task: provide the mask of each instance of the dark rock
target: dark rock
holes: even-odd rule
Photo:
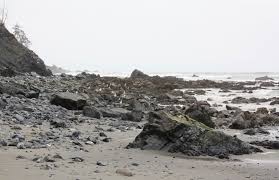
[[[54,127],[55,128],[67,128],[70,126],[64,121],[59,119],[55,119],[50,121],[50,125]]]
[[[145,78],[149,77],[149,76],[140,71],[136,69],[136,70],[133,71],[130,77],[131,78]]]
[[[44,76],[48,76],[52,75],[51,71],[47,70],[45,65],[43,61],[32,51],[25,47],[17,41],[13,34],[12,34],[6,29],[4,25],[0,25],[0,71],[2,75],[7,76],[14,76],[16,72],[24,73],[29,72],[35,72],[40,75]]]
[[[214,122],[212,121],[208,110],[210,109],[205,107],[207,106],[203,106],[199,104],[197,104],[190,106],[185,112],[185,114],[189,116],[189,117],[198,121],[208,126],[209,127],[214,128],[215,126]]]
[[[101,166],[107,166],[107,163],[99,161],[97,161],[96,165]]]
[[[39,98],[40,93],[35,91],[31,91],[25,94],[27,95],[24,95],[28,98]]]
[[[104,132],[100,132],[99,135],[101,137],[107,137],[107,136]]]
[[[100,119],[102,118],[102,114],[97,108],[93,107],[85,106],[83,109],[83,115],[89,117],[93,118]]]
[[[226,108],[227,110],[236,111],[241,111],[241,109],[240,108],[227,105],[226,104]]]
[[[87,102],[87,98],[86,95],[70,93],[68,92],[65,92],[61,93],[55,94],[51,101],[51,104],[58,105],[70,110],[82,110],[85,105],[86,107]]]
[[[242,129],[253,128],[257,126],[258,124],[256,120],[257,119],[255,115],[256,114],[250,113],[252,112],[244,111],[246,112],[242,112],[235,117],[235,119],[230,126],[231,129]]]
[[[237,155],[244,154],[248,154],[254,152],[261,152],[261,150],[250,145],[234,137],[229,136],[221,132],[214,131],[202,124],[192,119],[185,117],[175,117],[165,112],[161,111],[159,112],[154,112],[150,113],[149,118],[150,116],[149,122],[145,126],[143,130],[136,138],[134,142],[128,145],[128,148],[137,148],[155,150],[162,150],[174,153],[178,152],[193,156],[207,155],[211,156],[224,157],[228,157],[229,154],[233,154]]]
[[[19,74],[10,68],[2,68],[4,69],[0,69],[0,76],[7,77],[13,77]]]
[[[74,162],[84,162],[84,159],[80,157],[73,157],[72,160]]]

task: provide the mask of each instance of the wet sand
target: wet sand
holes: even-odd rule
[[[271,153],[256,154],[241,156],[233,156],[231,160],[221,160],[209,157],[189,157],[182,155],[177,155],[166,153],[150,151],[144,151],[137,149],[125,149],[126,145],[133,140],[136,135],[141,131],[138,130],[124,132],[116,132],[106,133],[111,137],[113,137],[113,141],[110,143],[88,146],[85,147],[89,152],[80,151],[68,147],[67,145],[59,147],[50,147],[49,149],[29,150],[23,150],[13,149],[5,150],[1,149],[0,154],[1,159],[0,164],[0,179],[6,180],[23,179],[34,180],[41,179],[74,180],[78,179],[82,180],[93,179],[113,180],[132,179],[142,180],[149,179],[167,179],[182,180],[189,179],[198,180],[202,179],[217,180],[240,180],[244,179],[263,180],[274,180],[279,179],[279,153],[275,151],[271,151]],[[54,155],[58,152],[64,159],[53,163],[37,163],[32,161],[36,154],[44,156],[48,154]],[[126,177],[116,173],[117,169],[124,169],[134,174],[132,177]],[[72,162],[71,157],[82,157],[85,162]],[[106,166],[98,166],[96,161],[101,161]],[[20,155],[26,157],[26,159],[16,159]]]

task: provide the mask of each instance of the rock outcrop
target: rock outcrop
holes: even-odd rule
[[[192,156],[198,156],[203,155],[216,156],[220,158],[227,158],[231,154],[237,155],[253,153],[254,152],[260,152],[261,150],[242,141],[235,137],[230,136],[218,131],[214,131],[203,124],[196,121],[187,117],[176,117],[169,114],[163,111],[157,112],[151,112],[149,115],[149,122],[145,125],[143,130],[136,138],[134,142],[128,145],[128,148],[138,148],[150,150],[162,150],[167,151],[173,153],[181,153]]]
[[[43,76],[48,76],[52,75],[51,71],[47,69],[44,63],[35,53],[24,46],[17,41],[13,34],[12,34],[6,29],[4,25],[0,25],[0,75],[5,76],[13,76],[17,74],[29,72],[35,72],[40,75]]]

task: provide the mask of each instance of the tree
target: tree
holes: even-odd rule
[[[13,31],[15,37],[18,41],[19,42],[23,45],[28,48],[31,44],[31,42],[27,37],[25,33],[22,29],[17,23],[13,28],[14,33]]]
[[[7,21],[8,12],[6,8],[5,2],[4,0],[3,8],[0,8],[0,25],[5,25],[6,19]]]

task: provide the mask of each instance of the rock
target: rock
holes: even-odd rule
[[[103,116],[103,117],[114,118],[120,118],[125,117],[127,113],[129,113],[131,112],[127,110],[122,108],[110,108],[112,109],[105,108],[101,108],[99,109]]]
[[[39,98],[40,93],[35,91],[31,91],[25,94],[27,95],[24,95],[28,98],[37,98],[35,99]]]
[[[81,133],[80,131],[74,131],[71,136],[73,139],[78,139],[80,137]]]
[[[104,162],[98,161],[97,161],[96,165],[101,166],[107,166],[108,164]]]
[[[50,125],[54,127],[55,128],[68,128],[69,126],[65,121],[57,119],[52,120],[50,121]]]
[[[93,107],[85,106],[83,109],[83,115],[89,117],[93,118],[100,119],[102,118],[102,114],[97,108]]]
[[[250,145],[234,137],[229,136],[221,132],[215,131],[209,128],[203,124],[196,121],[187,117],[175,117],[163,111],[153,112],[149,114],[149,121],[144,127],[143,131],[136,137],[135,141],[127,146],[129,148],[140,148],[144,150],[162,150],[167,151],[173,153],[182,153],[187,155],[196,156],[205,155],[221,157],[228,157],[229,154],[241,155],[242,154],[248,154],[254,152],[261,152],[261,150]]]
[[[149,103],[145,100],[140,101],[140,100],[133,99],[128,102],[129,105],[127,109],[131,111],[142,112],[150,111],[153,110],[153,109]]]
[[[234,104],[248,104],[249,102],[246,98],[240,97],[235,97],[237,98],[232,99],[231,103]]]
[[[254,141],[249,144],[251,144],[264,147],[264,148],[269,149],[277,149],[278,151],[279,147],[279,141],[271,141],[268,140],[264,141]]]
[[[263,107],[262,108],[258,108],[256,112],[258,114],[268,114],[269,112],[267,108]]]
[[[25,143],[23,142],[19,143],[17,145],[18,150],[19,149],[26,149]]]
[[[257,128],[255,129],[249,129],[244,131],[244,134],[252,136],[258,134],[268,134],[266,135],[270,134],[270,132],[261,128]]]
[[[265,81],[274,80],[274,79],[267,76],[262,76],[264,77],[259,77],[254,80],[258,81]]]
[[[212,121],[209,113],[207,108],[199,104],[197,104],[190,106],[185,112],[186,116],[187,115],[191,118],[196,120],[208,126],[209,127],[214,128],[215,126],[214,122]]]
[[[62,92],[64,93],[59,93],[54,95],[54,96],[51,100],[51,104],[58,105],[63,107],[69,110],[82,110],[87,103],[87,99],[86,95],[70,93],[68,92]]]
[[[145,78],[149,77],[149,76],[140,71],[136,69],[136,70],[133,71],[130,77],[131,78]]]
[[[2,109],[6,108],[7,104],[7,102],[3,101],[5,100],[0,99],[0,110],[4,110]]]
[[[270,114],[254,113],[248,111],[244,111],[244,112],[239,113],[232,117],[233,121],[231,125],[229,127],[233,129],[242,129],[255,128],[265,126],[274,126],[279,124],[279,118],[278,116],[274,114]]]
[[[274,87],[275,86],[273,82],[262,82],[260,85],[260,87]]]
[[[254,114],[247,111],[243,112],[242,112],[235,117],[233,118],[235,119],[230,126],[231,129],[242,129],[253,128],[257,126],[259,124],[256,121],[256,116]]]
[[[227,110],[236,111],[241,111],[241,109],[240,108],[227,105],[226,104],[226,108]]]
[[[130,177],[134,176],[134,174],[133,173],[126,169],[118,169],[117,168],[116,173],[123,176]]]
[[[101,137],[107,137],[107,136],[104,132],[100,132],[99,135]]]
[[[45,156],[43,160],[45,161],[43,162],[48,162],[52,163],[56,162],[54,158],[49,156]]]
[[[102,141],[107,143],[111,141],[113,139],[111,138],[104,138]]]
[[[73,162],[84,162],[84,159],[80,157],[75,157],[71,158]]]
[[[17,75],[18,75],[18,73],[10,68],[8,67],[9,68],[4,68],[0,70],[0,76],[7,77],[13,77]]]
[[[15,118],[16,120],[20,122],[22,122],[26,119],[22,116],[17,114],[16,113]]]
[[[273,101],[269,104],[272,105],[278,105],[279,104],[279,100],[274,100],[276,101]]]
[[[30,72],[35,72],[40,75],[43,76],[48,76],[52,75],[51,71],[47,70],[45,65],[43,61],[32,51],[25,47],[17,41],[13,34],[12,34],[6,29],[4,25],[0,25],[0,51],[1,49],[0,58],[0,74],[6,76],[13,76],[16,74]]]
[[[122,120],[130,121],[134,122],[138,122],[142,121],[144,113],[143,115],[143,112],[135,111],[131,111],[133,112],[129,112],[127,113],[122,115]]]

